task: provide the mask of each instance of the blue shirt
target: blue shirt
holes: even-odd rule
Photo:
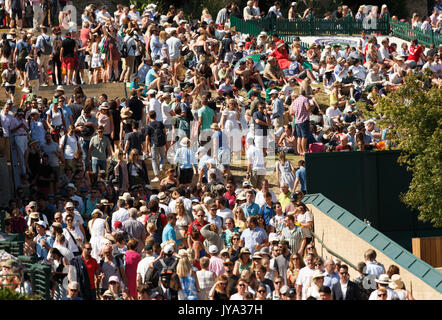
[[[138,71],[139,83],[145,83],[147,73],[151,70],[151,67],[145,64],[143,64],[143,65]]]
[[[324,280],[323,285],[328,287],[331,289],[335,283],[339,283],[340,279],[340,278],[337,272],[335,272],[331,274],[326,274],[326,277],[325,275]]]
[[[177,240],[176,238],[176,234],[174,228],[171,224],[168,223],[164,228],[163,230],[162,237],[162,242],[165,242],[169,240],[173,240],[179,245],[181,244],[181,240]]]
[[[306,174],[305,167],[302,167],[296,171],[296,178],[299,178],[300,183],[302,192],[303,191],[306,191]]]
[[[283,117],[284,112],[284,108],[283,103],[280,98],[276,98],[273,102],[273,108],[272,119],[280,118]]]
[[[195,153],[191,150],[185,147],[182,147],[177,150],[174,161],[177,165],[178,163],[181,169],[187,169],[191,168],[197,164],[195,157]]]
[[[249,227],[242,232],[240,240],[244,240],[244,246],[248,248],[251,252],[252,256],[255,251],[256,251],[255,247],[255,243],[256,244],[260,245],[264,243],[267,238],[267,234],[265,230],[260,227],[255,227],[255,229],[251,231]]]
[[[149,85],[156,79],[155,75],[157,75],[156,71],[152,68],[147,72],[145,79],[145,83],[147,87]]]
[[[269,225],[270,220],[274,215],[275,217],[276,213],[273,208],[274,207],[269,207],[266,203],[265,205],[261,207],[260,214],[262,214],[264,218],[266,225]]]
[[[250,216],[255,216],[259,214],[260,210],[260,209],[259,205],[254,202],[248,206],[247,203],[244,203],[241,207],[243,210],[246,218]]]
[[[42,245],[42,241],[45,240],[46,244],[50,247],[52,248],[54,241],[54,239],[47,234],[42,235],[44,236],[37,235],[34,239],[34,241],[36,241],[35,249],[38,257],[44,260],[46,260],[48,252],[44,246]]]

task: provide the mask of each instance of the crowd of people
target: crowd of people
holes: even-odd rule
[[[25,234],[24,253],[52,266],[52,299],[59,299],[248,300],[365,299],[412,299],[400,278],[398,267],[392,266],[386,271],[372,250],[367,251],[364,262],[358,265],[359,277],[350,281],[346,264],[329,258],[325,261],[315,252],[312,215],[302,199],[306,191],[305,160],[299,160],[295,167],[286,155],[293,154],[303,157],[308,152],[336,152],[381,149],[385,146],[388,128],[379,128],[375,121],[364,116],[364,109],[375,110],[378,99],[401,85],[407,75],[429,69],[433,74],[432,85],[441,86],[442,46],[425,51],[416,39],[400,48],[387,38],[380,40],[363,32],[356,47],[310,45],[308,49],[302,48],[298,37],[291,45],[264,31],[257,37],[242,34],[228,27],[229,17],[238,7],[233,3],[220,10],[215,20],[206,9],[196,25],[184,19],[182,10],[171,7],[165,16],[158,13],[154,4],[149,4],[141,14],[135,6],[120,7],[112,16],[103,5],[89,5],[84,9],[82,29],[65,31],[55,25],[51,30],[41,24],[40,33],[29,34],[12,29],[0,43],[3,82],[8,99],[0,114],[3,137],[10,137],[12,151],[16,151],[20,181],[7,209],[6,226],[8,232]],[[103,92],[98,98],[88,96],[81,86],[85,82],[126,81],[130,83],[130,97],[113,97]],[[52,98],[41,97],[38,88],[51,82],[57,86]],[[325,111],[316,99],[321,91],[330,97]],[[379,288],[367,288],[363,279],[374,275]],[[268,179],[276,172],[276,192],[271,190]],[[75,85],[73,96],[65,95],[65,85]],[[13,270],[11,261],[3,265],[3,275]],[[232,173],[235,165],[245,173],[241,177]],[[22,87],[19,101],[14,100],[16,87]],[[50,62],[53,77],[47,76]]]

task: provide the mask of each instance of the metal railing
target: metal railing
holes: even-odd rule
[[[424,31],[414,28],[408,22],[400,22],[387,16],[379,19],[373,24],[349,17],[338,19],[330,19],[326,20],[321,18],[308,17],[305,19],[280,19],[266,18],[245,20],[232,16],[230,18],[230,27],[235,27],[237,31],[255,36],[256,37],[262,30],[272,34],[276,33],[280,36],[308,36],[331,35],[350,35],[360,34],[361,30],[387,35],[391,34],[404,40],[410,41],[412,39],[417,38],[420,43],[429,46],[432,42],[437,46],[442,43],[442,35],[433,31]]]

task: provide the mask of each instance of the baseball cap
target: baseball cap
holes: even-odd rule
[[[65,208],[74,208],[75,207],[73,203],[72,202],[68,202],[65,206]]]
[[[47,227],[47,225],[45,221],[41,220],[40,220],[36,222],[36,224],[41,226],[45,228]]]
[[[214,254],[218,252],[218,247],[216,245],[212,245],[210,246],[209,247],[209,253]]]
[[[111,276],[110,278],[109,276],[109,281],[107,282],[116,282],[120,283],[119,277],[117,276]]]
[[[74,281],[73,281],[69,283],[68,288],[68,289],[75,290],[79,290],[80,286],[78,282]]]
[[[168,244],[164,247],[163,251],[167,254],[172,254],[174,251],[174,249],[172,244]]]

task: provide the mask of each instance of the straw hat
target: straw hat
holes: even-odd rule
[[[398,274],[393,274],[391,278],[391,282],[389,283],[389,287],[394,290],[397,289],[402,289],[404,286],[404,284],[402,280],[401,281],[401,276]]]
[[[239,257],[240,257],[244,254],[251,254],[250,250],[248,248],[244,247],[240,250]]]
[[[190,141],[190,139],[186,137],[185,137],[180,141],[180,145],[184,147],[188,146],[187,145]]]
[[[381,274],[378,279],[374,280],[378,283],[385,284],[390,284],[390,279],[388,275],[386,274]]]
[[[324,278],[325,277],[324,273],[319,270],[317,270],[313,273],[312,277],[312,281],[313,280],[317,278],[322,278],[320,277]]]
[[[126,118],[130,118],[133,114],[133,113],[128,107],[124,107],[125,108],[122,108],[120,115],[122,116],[120,117],[124,119]]]
[[[109,110],[109,104],[107,102],[103,102],[99,107],[99,110]]]

